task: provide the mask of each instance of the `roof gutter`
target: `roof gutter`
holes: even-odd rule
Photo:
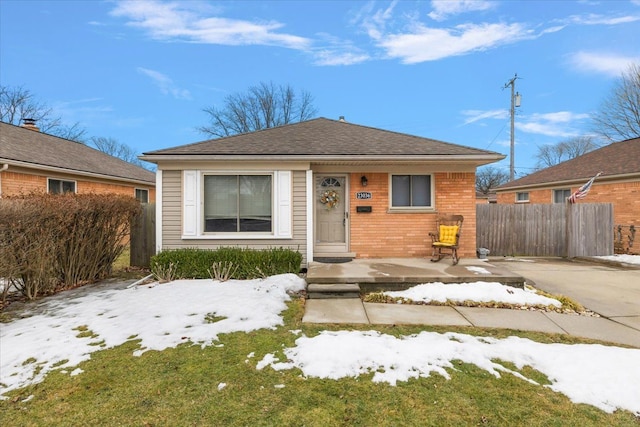
[[[399,162],[413,163],[421,161],[430,161],[443,162],[458,161],[477,162],[496,161],[504,159],[507,156],[501,155],[491,155],[487,154],[479,155],[345,155],[341,156],[331,155],[290,155],[282,154],[260,155],[239,155],[235,154],[231,155],[209,154],[173,154],[169,155],[149,154],[138,157],[143,160],[155,163],[159,161],[261,161],[269,160],[284,161],[331,162]]]
[[[5,171],[8,169],[9,165],[10,164],[6,163],[1,166],[3,167],[0,167],[0,198],[2,198],[2,176],[1,172]]]

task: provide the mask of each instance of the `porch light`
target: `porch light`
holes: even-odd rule
[[[363,175],[361,178],[361,185],[364,187],[366,187],[368,183],[368,181],[367,177]]]

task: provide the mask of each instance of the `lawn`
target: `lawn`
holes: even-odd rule
[[[139,425],[143,426],[182,425],[240,426],[249,425],[307,426],[498,425],[565,426],[640,425],[640,420],[626,410],[608,414],[590,405],[572,403],[567,397],[542,386],[529,383],[512,375],[503,375],[499,379],[474,365],[454,362],[455,369],[449,369],[450,380],[434,373],[430,377],[400,382],[395,386],[371,381],[371,375],[339,380],[304,378],[298,369],[277,371],[269,367],[259,370],[255,367],[264,356],[281,348],[293,346],[299,332],[314,337],[324,330],[371,330],[371,327],[326,326],[301,324],[305,300],[297,298],[286,304],[283,327],[219,335],[220,344],[204,347],[184,344],[161,351],[147,351],[138,358],[131,355],[138,347],[138,341],[130,341],[117,347],[92,353],[91,359],[80,364],[81,374],[72,376],[67,372],[51,371],[43,382],[8,393],[9,400],[0,401],[0,416],[3,426]],[[501,338],[516,334],[540,342],[580,343],[585,341],[563,336],[463,328],[399,327],[375,327],[378,331],[395,336],[408,335],[425,331],[445,332],[450,331]],[[520,372],[542,384],[549,383],[543,376],[526,368]]]

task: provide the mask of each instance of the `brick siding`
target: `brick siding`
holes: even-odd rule
[[[476,208],[475,191],[475,175],[471,173],[437,173],[432,176],[435,181],[435,202],[436,212],[419,212],[413,213],[389,211],[389,173],[375,173],[359,172],[351,174],[350,215],[350,243],[351,251],[356,253],[359,258],[400,257],[429,257],[431,253],[431,240],[428,233],[435,230],[435,222],[437,214],[459,214],[464,216],[459,253],[460,256],[475,256],[475,212]],[[354,195],[361,191],[372,192],[372,200],[357,200]],[[372,213],[356,213],[356,206],[372,206]],[[361,175],[367,175],[368,187],[362,187],[360,181]]]
[[[614,208],[614,223],[624,225],[635,225],[636,227],[640,225],[640,181],[630,182],[598,183],[596,181],[587,195],[584,199],[578,201],[578,203],[612,203]],[[529,190],[529,203],[551,203],[553,200],[553,189]],[[500,192],[498,195],[498,203],[503,204],[511,204],[515,203],[515,192]],[[580,186],[572,186],[571,192],[576,191]]]
[[[76,181],[76,190],[78,194],[85,194],[89,193],[100,194],[120,194],[135,197],[135,188],[149,190],[149,202],[155,202],[155,188],[141,185],[140,186],[116,184],[78,179],[72,177],[46,176],[14,172],[9,169],[5,171],[1,172],[0,179],[2,196],[10,196],[38,192],[43,193],[47,191],[47,178],[71,180]]]

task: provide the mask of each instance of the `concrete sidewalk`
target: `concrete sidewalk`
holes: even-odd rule
[[[640,348],[640,331],[602,317],[592,317],[549,312],[503,309],[419,305],[408,305],[373,303],[364,303],[357,297],[347,299],[310,299],[306,301],[305,313],[302,320],[306,323],[353,324],[401,325],[473,326],[485,328],[498,328],[570,335]]]

